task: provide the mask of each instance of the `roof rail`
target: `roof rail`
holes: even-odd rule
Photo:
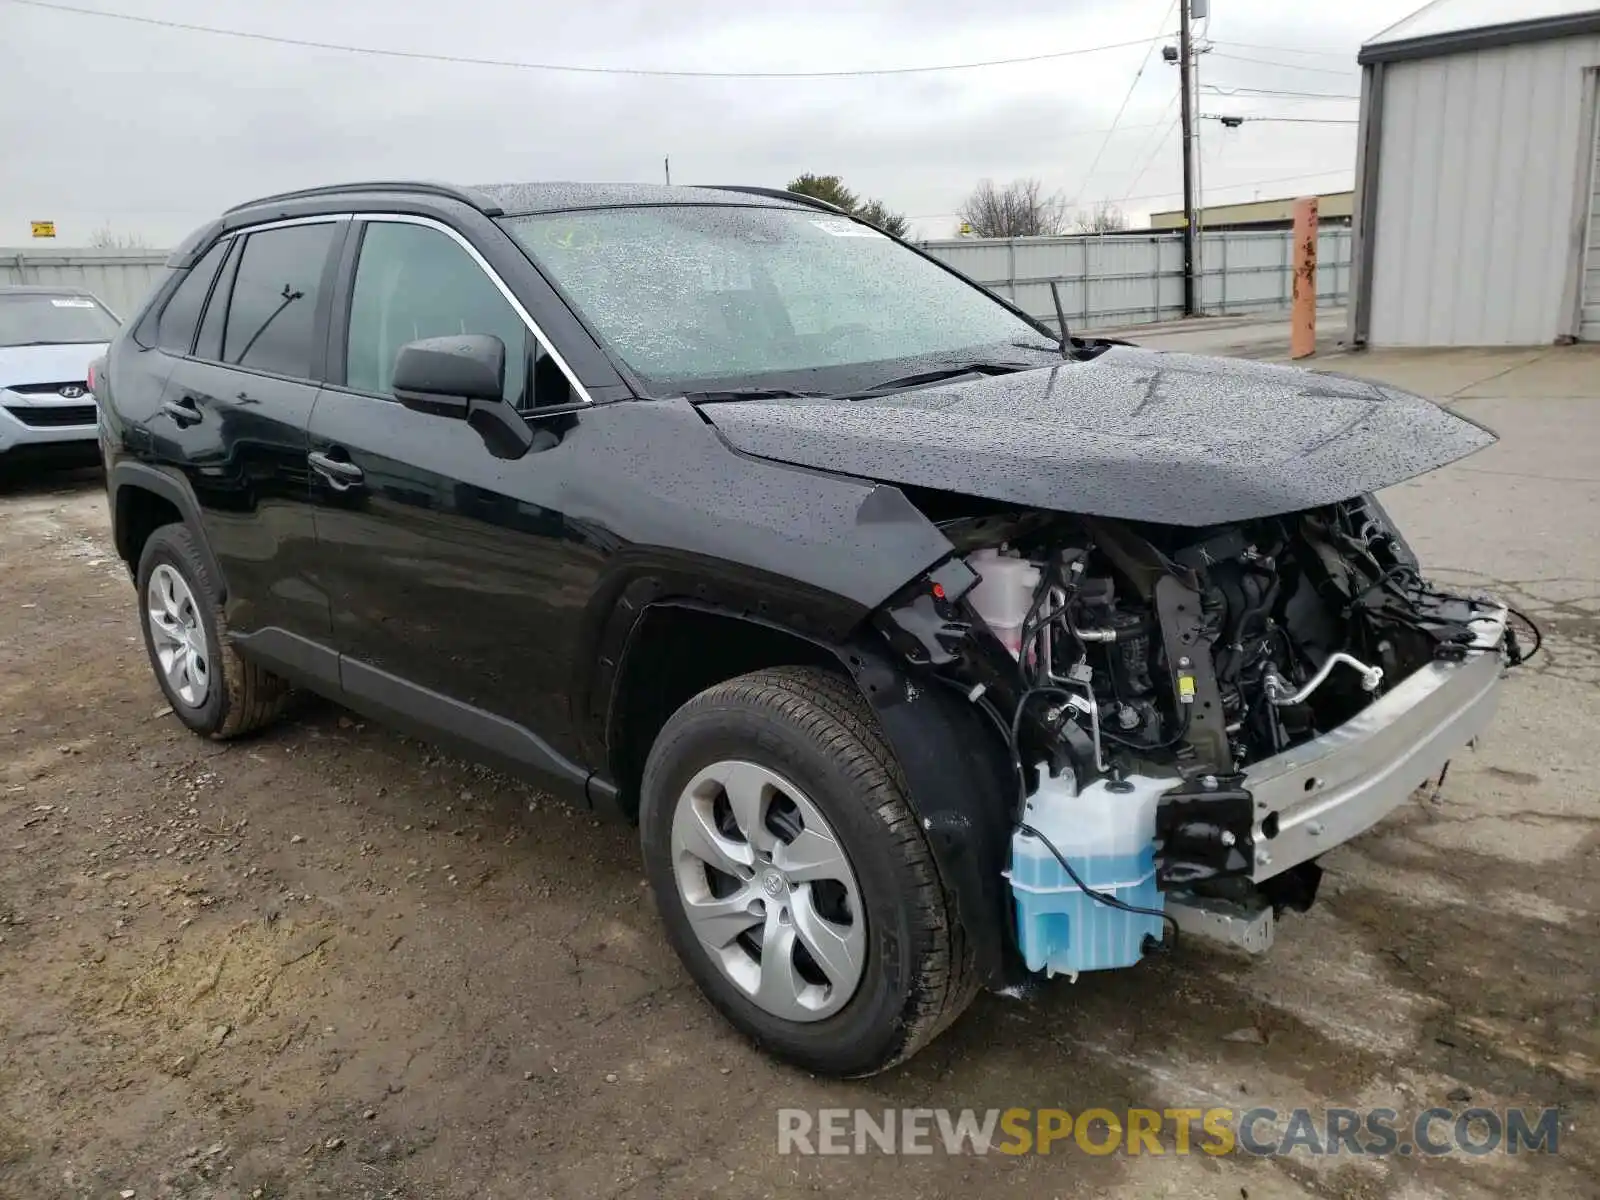
[[[481,194],[447,184],[418,181],[364,181],[321,186],[271,195],[239,204],[225,210],[229,214],[246,209],[284,201],[331,196],[354,192],[390,192],[432,195],[459,201],[490,217],[503,216],[503,208],[486,200]]]
[[[733,185],[694,185],[712,190],[720,190],[786,200],[814,208],[846,215],[850,215],[844,209],[832,203],[807,194],[781,189],[755,186]]]

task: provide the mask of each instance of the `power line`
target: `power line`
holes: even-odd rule
[[[1269,66],[1298,71],[1345,76],[1352,76],[1359,73],[1354,70],[1336,70],[1329,68],[1317,67],[1231,54],[1221,51],[1212,51],[1213,56],[1217,58]]]
[[[1087,136],[1098,134],[1109,134],[1119,132],[1127,132],[1152,129],[1160,126],[1163,122],[1159,121],[1115,127],[1107,127],[1085,130],[1068,130],[1057,136],[1061,138]]]
[[[1208,188],[1208,193],[1260,186],[1275,183],[1300,181],[1308,179],[1325,178],[1334,174],[1344,175],[1349,168],[1341,168],[1328,171],[1240,182],[1235,184]],[[1170,191],[1164,193],[1126,197],[1130,201],[1163,199],[1180,193]]]
[[[1129,187],[1130,192],[1135,188],[1165,143],[1178,119],[1175,114],[1171,122],[1163,124],[1164,120],[1178,104],[1179,95],[1175,91],[1170,94],[1167,102],[1156,125],[1163,130],[1151,141],[1147,140],[1140,148],[1138,157],[1143,158],[1143,164]]]
[[[1152,147],[1149,154],[1129,185],[1129,195],[1125,195],[1118,203],[1119,207],[1125,204],[1132,198],[1131,193],[1140,183],[1150,167],[1164,148],[1168,139],[1179,123],[1179,118],[1175,115],[1164,132]]]
[[[817,71],[705,71],[589,66],[496,59],[372,47],[297,38],[91,9],[39,0],[0,0],[1,2],[57,12],[96,17],[168,29],[304,48],[400,59],[563,73],[678,78],[757,79],[809,79],[910,75],[1028,64],[1148,44],[1144,39],[1009,58],[921,66]]]
[[[1156,44],[1161,38],[1161,32],[1176,9],[1179,0],[1171,0],[1158,26],[1158,33],[1150,42],[1145,55],[1115,116],[1074,197],[1068,207],[1074,210],[1092,180],[1107,147],[1152,57]]]
[[[1202,89],[1226,96],[1242,95],[1251,96],[1286,97],[1314,99],[1345,100],[1353,101],[1361,99],[1358,95],[1247,87],[1243,86],[1227,87],[1211,84],[1204,84]]]
[[[1285,117],[1272,116],[1201,114],[1202,119],[1210,119],[1228,123],[1264,122],[1283,123],[1307,123],[1333,125],[1358,125],[1358,121],[1354,119],[1336,119]]]
[[[1347,61],[1355,56],[1356,51],[1344,52],[1332,52],[1237,41],[1229,39],[1211,39],[1213,44],[1243,48],[1264,50],[1315,57],[1339,58]]]

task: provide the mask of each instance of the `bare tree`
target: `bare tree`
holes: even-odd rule
[[[1019,179],[999,189],[991,180],[983,179],[962,204],[958,214],[978,237],[1014,237],[1059,235],[1067,229],[1066,202],[1060,193],[1045,194],[1039,179]]]
[[[125,250],[133,251],[150,249],[149,243],[138,235],[117,232],[107,224],[100,227],[90,234],[87,245],[91,248]]]
[[[1127,217],[1119,207],[1109,202],[1104,202],[1087,212],[1079,212],[1075,222],[1075,228],[1080,234],[1095,234],[1124,230],[1128,228]]]

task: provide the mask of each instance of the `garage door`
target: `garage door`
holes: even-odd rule
[[[1591,152],[1590,192],[1589,199],[1590,213],[1587,232],[1582,307],[1579,332],[1579,338],[1584,341],[1600,341],[1600,98],[1596,99],[1595,140]]]

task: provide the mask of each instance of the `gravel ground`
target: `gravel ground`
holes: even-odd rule
[[[800,1196],[849,1187],[876,1198],[1006,1193],[1027,1196],[1574,1198],[1598,1196],[1600,808],[1592,781],[1600,670],[1600,417],[1589,403],[1553,401],[1483,457],[1386,496],[1438,574],[1510,593],[1547,626],[1550,654],[1511,679],[1499,721],[1477,750],[1374,832],[1329,856],[1324,898],[1310,914],[1283,922],[1273,954],[1255,961],[1192,945],[1132,970],[1053,984],[1027,1004],[985,995],[949,1033],[902,1070],[858,1084],[817,1080],[771,1063],[733,1036],[697,996],[665,945],[641,876],[634,836],[315,700],[264,736],[224,746],[192,738],[165,709],[139,644],[131,585],[113,553],[98,478],[42,475],[0,488],[0,1197],[513,1197]],[[1391,1106],[1402,1111],[1471,1105],[1561,1107],[1561,1154],[1438,1158],[1086,1156],[802,1158],[776,1153],[779,1107]],[[1528,442],[1542,436],[1565,446],[1565,466]],[[1462,400],[1490,416],[1512,400]]]

